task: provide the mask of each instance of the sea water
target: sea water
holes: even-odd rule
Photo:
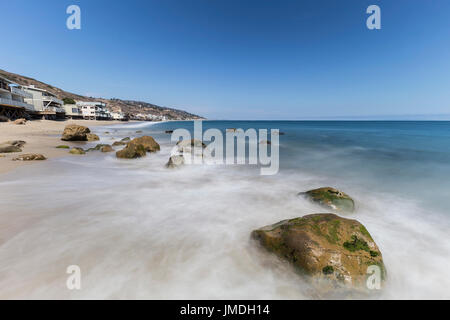
[[[177,170],[165,169],[173,144],[165,131],[180,128],[193,129],[193,122],[137,123],[93,128],[105,144],[129,136],[151,135],[161,144],[161,151],[136,160],[118,160],[113,153],[91,152],[84,156],[71,156],[49,160],[41,164],[19,168],[0,177],[0,298],[51,298],[224,299],[310,299],[318,297],[306,281],[298,276],[290,265],[258,247],[249,237],[252,230],[281,220],[328,211],[296,195],[300,192],[323,186],[335,187],[351,195],[356,203],[356,212],[345,217],[356,219],[366,226],[381,250],[388,274],[386,287],[379,298],[450,298],[448,268],[450,264],[450,215],[448,207],[450,196],[450,122],[247,121],[203,121],[203,129],[218,128],[224,132],[228,128],[278,129],[285,134],[280,136],[280,169],[277,175],[261,176],[258,167],[242,165],[189,165]],[[67,285],[67,266],[78,265],[81,271],[81,290],[68,290]],[[96,143],[79,143],[86,148]]]

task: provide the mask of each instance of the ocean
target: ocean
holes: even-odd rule
[[[286,219],[328,211],[296,195],[300,192],[323,186],[335,187],[351,195],[356,203],[356,213],[344,215],[365,224],[382,252],[388,275],[387,285],[377,298],[394,299],[450,299],[448,269],[450,262],[450,214],[447,206],[450,196],[450,122],[403,121],[203,121],[203,129],[216,128],[224,132],[228,128],[278,129],[284,134],[279,136],[280,167],[277,174],[264,176],[256,165],[191,165],[175,170],[164,168],[174,144],[165,131],[181,128],[193,130],[193,121],[157,123],[130,123],[92,129],[102,140],[94,143],[80,143],[86,148],[99,143],[111,143],[121,138],[151,135],[161,146],[161,151],[136,160],[118,160],[113,153],[90,152],[85,156],[70,156],[49,160],[39,165],[23,167],[0,176],[0,298],[128,299],[310,299],[316,297],[308,282],[297,275],[291,266],[259,248],[250,238],[251,230]],[[68,290],[66,268],[75,264],[81,269],[81,290]]]

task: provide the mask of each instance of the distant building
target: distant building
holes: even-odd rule
[[[119,112],[112,112],[111,115],[113,120],[123,121],[127,121],[128,119],[128,118],[125,113]]]
[[[25,98],[29,99],[32,98],[32,95],[20,89],[18,85],[7,79],[0,76],[0,115],[11,119],[24,118],[22,117],[29,118],[29,113],[34,111],[34,106],[25,102]]]
[[[27,93],[31,94],[31,97],[25,97],[25,102],[34,105],[34,110],[33,115],[37,115],[48,119],[65,118],[65,110],[63,106],[63,101],[59,99],[52,93],[46,90],[38,88],[33,85],[29,86],[20,86],[21,89]]]
[[[106,107],[106,104],[101,102],[82,102],[80,101],[76,103],[79,108],[80,108],[82,113],[82,117],[85,119],[94,120],[110,120],[112,119],[112,115]]]
[[[64,108],[66,113],[66,117],[72,119],[83,119],[83,114],[81,108],[75,104],[64,104]]]

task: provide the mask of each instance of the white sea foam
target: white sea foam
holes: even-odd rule
[[[309,299],[315,297],[307,283],[297,276],[289,265],[258,248],[248,237],[253,229],[285,219],[324,211],[315,205],[296,196],[297,192],[324,185],[340,186],[358,201],[358,212],[351,216],[365,224],[382,251],[388,273],[388,284],[382,298],[449,298],[450,279],[447,275],[450,253],[448,237],[448,222],[422,208],[411,200],[388,194],[363,190],[364,185],[347,185],[345,181],[294,171],[283,171],[275,176],[260,176],[257,168],[237,166],[192,166],[170,171],[164,167],[170,151],[170,145],[163,145],[161,153],[149,154],[146,158],[129,161],[119,161],[111,154],[93,153],[83,157],[53,160],[38,166],[31,166],[0,177],[0,298],[110,298],[265,299]],[[72,292],[66,288],[66,267],[73,264],[81,266],[82,290]]]

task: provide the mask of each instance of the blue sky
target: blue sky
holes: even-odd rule
[[[411,115],[450,114],[450,0],[347,1],[341,0],[288,1],[280,0],[160,0],[156,1],[56,0],[32,1],[2,1],[1,21],[0,68],[35,78],[72,92],[93,96],[141,100],[164,106],[176,107],[214,119],[290,119],[381,116],[385,118]],[[81,6],[82,30],[67,30],[66,25],[66,8],[73,3]],[[381,7],[381,30],[367,30],[366,25],[366,9],[372,3]]]

